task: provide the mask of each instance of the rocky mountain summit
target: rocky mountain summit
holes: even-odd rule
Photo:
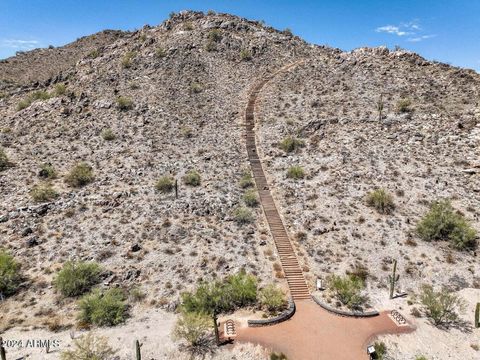
[[[399,260],[402,290],[415,292],[424,280],[455,289],[480,288],[480,268],[476,250],[458,251],[441,242],[426,242],[417,238],[413,229],[432,201],[446,197],[480,232],[480,164],[477,157],[480,138],[480,75],[476,72],[426,60],[406,50],[391,51],[385,48],[361,48],[348,52],[304,42],[288,30],[279,31],[256,22],[225,14],[180,12],[156,27],[147,26],[130,33],[106,31],[60,48],[37,50],[0,61],[0,146],[9,162],[0,171],[0,245],[20,260],[25,278],[22,291],[0,303],[0,328],[49,325],[55,319],[64,326],[75,323],[75,302],[61,298],[49,284],[62,263],[71,259],[96,260],[107,270],[102,286],[140,287],[147,292],[146,306],[174,309],[181,291],[191,288],[198,281],[245,269],[265,282],[275,276],[281,284],[283,280],[276,252],[261,210],[254,206],[243,219],[237,210],[247,208],[243,196],[249,171],[244,138],[244,111],[251,88],[262,76],[301,58],[305,62],[283,77],[275,78],[260,96],[258,137],[266,172],[285,222],[289,228],[313,290],[316,278],[367,267],[371,306],[382,307],[388,297],[385,278],[392,260]],[[394,196],[395,210],[391,215],[379,214],[365,204],[365,196],[376,188],[384,188]],[[288,152],[279,146],[286,137],[298,139],[302,145]],[[300,166],[305,174],[295,181],[286,173],[291,166]],[[158,185],[160,179],[172,179],[171,187]],[[87,178],[71,171],[80,164]],[[177,179],[178,198],[172,190]]]

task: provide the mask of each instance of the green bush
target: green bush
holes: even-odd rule
[[[134,104],[132,99],[128,97],[120,96],[116,98],[117,108],[122,111],[125,111],[133,109]]]
[[[377,356],[377,359],[382,360],[384,359],[387,353],[387,348],[384,342],[375,342],[374,344],[375,352]]]
[[[419,298],[425,314],[436,326],[444,325],[448,325],[457,321],[459,318],[458,312],[464,311],[465,305],[462,299],[456,295],[450,292],[445,288],[439,291],[435,291],[431,285],[423,285]]]
[[[222,38],[222,34],[220,29],[214,29],[209,32],[208,37],[209,40],[215,42],[219,42]]]
[[[302,167],[300,166],[291,166],[287,171],[287,178],[293,179],[295,180],[302,179],[305,177],[305,173]]]
[[[55,85],[54,92],[55,96],[61,96],[65,94],[66,92],[66,85],[63,83],[59,83]]]
[[[132,51],[127,51],[122,58],[121,64],[123,68],[129,68],[132,66],[134,58],[135,58],[136,54],[136,52]]]
[[[1,147],[0,150],[0,171],[2,171],[6,170],[9,166],[9,161],[8,157],[5,152]]]
[[[81,295],[87,292],[96,284],[100,282],[102,269],[99,265],[93,262],[75,262],[67,261],[57,275],[54,281],[54,285],[64,297],[73,297]]]
[[[415,360],[428,360],[427,357],[426,357],[422,355],[418,355],[420,356],[417,356],[416,355]]]
[[[240,56],[241,60],[246,61],[248,61],[252,59],[252,55],[250,51],[247,49],[242,49],[240,53]]]
[[[0,249],[0,295],[5,296],[5,297],[11,295],[15,293],[19,286],[21,281],[20,270],[20,266],[13,257],[4,250]]]
[[[44,91],[35,91],[27,96],[26,98],[19,102],[17,106],[17,110],[22,110],[30,106],[34,101],[39,100],[47,100],[51,98],[51,96],[48,92]]]
[[[114,326],[124,322],[127,315],[127,306],[125,302],[125,297],[121,289],[113,288],[103,292],[97,289],[81,298],[79,302],[80,313],[79,318],[80,321],[86,324],[93,324],[99,326]]]
[[[411,107],[411,100],[407,98],[403,98],[399,100],[398,101],[396,105],[396,111],[399,113],[408,113],[413,111],[413,109]]]
[[[242,225],[246,224],[251,223],[255,220],[254,219],[252,212],[247,208],[243,207],[238,207],[234,212],[234,218],[237,223],[237,224]]]
[[[39,184],[34,186],[30,191],[30,194],[32,198],[35,202],[45,202],[50,201],[59,196],[58,195],[58,194],[52,186],[51,184],[47,183],[42,183],[44,184]]]
[[[57,177],[57,173],[55,169],[52,164],[47,163],[40,165],[39,177],[46,179],[54,179]]]
[[[107,141],[111,141],[115,140],[116,136],[112,129],[108,128],[106,129],[104,129],[101,133],[102,138]]]
[[[257,193],[254,189],[250,189],[246,191],[243,196],[243,199],[246,205],[250,207],[254,207],[258,205],[259,203]]]
[[[428,241],[449,240],[452,246],[460,250],[475,247],[477,234],[475,230],[471,227],[466,219],[460,214],[455,212],[451,204],[448,200],[442,200],[433,203],[430,208],[429,212],[425,215],[417,225],[416,229],[418,234],[423,240]]]
[[[116,353],[109,345],[107,339],[104,337],[95,337],[92,333],[88,333],[79,338],[74,340],[74,350],[67,350],[62,352],[60,356],[61,360],[111,360]]]
[[[283,353],[277,353],[273,352],[275,353],[271,353],[270,358],[270,360],[288,360],[287,356]]]
[[[294,137],[288,136],[280,142],[279,147],[284,151],[288,153],[291,152],[296,151],[305,145],[304,141],[298,139]]]
[[[166,50],[162,47],[160,47],[156,49],[155,53],[156,57],[161,58],[163,58],[167,56]]]
[[[252,275],[247,274],[241,270],[239,273],[229,276],[222,281],[215,281],[208,283],[201,283],[194,292],[187,292],[182,294],[182,309],[187,312],[209,314],[227,312],[232,311],[238,308],[255,304],[257,296],[257,279]]]
[[[255,303],[257,296],[257,281],[255,276],[248,274],[244,271],[241,271],[236,274],[228,276],[225,281],[224,286],[227,297],[234,308],[238,308],[247,306],[252,305]]]
[[[174,187],[174,183],[173,179],[169,176],[162,176],[157,182],[155,185],[155,188],[162,193],[168,193],[172,191]]]
[[[328,282],[330,289],[334,292],[335,296],[341,303],[350,308],[356,308],[363,304],[367,300],[361,293],[364,288],[364,282],[359,278],[355,276],[347,276],[343,277],[335,275],[331,275]]]
[[[249,173],[251,172],[245,172],[240,180],[240,186],[243,188],[253,187],[254,186],[254,182],[251,174]]]
[[[174,339],[186,341],[189,346],[195,348],[202,346],[208,342],[208,338],[211,336],[212,320],[205,315],[201,313],[187,312],[183,312],[177,321],[174,328],[173,333]]]
[[[259,301],[262,306],[267,310],[272,313],[276,313],[283,310],[286,306],[287,302],[284,294],[281,289],[280,289],[273,284],[270,284],[265,287],[259,291]]]
[[[184,182],[186,185],[195,186],[199,186],[201,182],[201,178],[199,173],[195,170],[190,170],[183,178]]]
[[[393,197],[389,194],[383,189],[378,189],[371,192],[367,195],[367,205],[376,209],[380,213],[384,214],[388,214],[392,212],[395,207]]]
[[[67,175],[65,180],[70,186],[77,187],[81,187],[88,184],[94,180],[94,176],[92,167],[85,162],[81,162],[76,165]]]
[[[201,84],[197,82],[192,82],[190,86],[192,92],[194,93],[198,93],[202,92],[203,88]]]

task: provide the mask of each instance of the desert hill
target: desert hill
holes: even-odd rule
[[[236,211],[244,206],[242,180],[249,171],[244,138],[244,111],[251,88],[262,76],[294,61],[304,60],[295,70],[273,80],[260,96],[258,136],[267,175],[281,212],[295,242],[312,290],[317,277],[325,278],[330,274],[366,269],[371,307],[389,307],[386,277],[393,260],[398,260],[401,290],[415,293],[425,280],[457,291],[480,287],[480,267],[475,249],[454,250],[445,242],[426,242],[415,236],[415,225],[433,201],[447,197],[479,232],[480,185],[478,155],[480,136],[480,75],[474,71],[428,61],[410,51],[363,48],[349,52],[309,44],[287,31],[277,31],[260,23],[225,14],[181,12],[155,27],[148,26],[131,33],[105,31],[58,49],[35,50],[0,62],[0,82],[3,88],[0,104],[0,143],[10,163],[0,174],[0,244],[20,260],[26,278],[22,290],[0,304],[0,329],[34,326],[46,327],[55,320],[65,326],[75,323],[75,302],[61,298],[49,284],[62,263],[70,259],[95,260],[107,269],[102,286],[141,287],[148,296],[137,312],[152,308],[175,309],[180,292],[191,288],[198,281],[246,269],[263,281],[283,281],[276,252],[261,210],[253,207],[243,224]],[[392,194],[396,209],[390,214],[379,214],[365,203],[368,192],[382,187]],[[78,163],[86,163],[93,171],[93,180],[79,185],[68,174]],[[179,180],[178,200],[173,192],[164,193],[156,184],[164,176]],[[288,153],[278,145],[287,137],[297,138],[303,145]],[[297,182],[286,176],[290,166],[300,166],[305,174]],[[35,198],[35,189],[46,184],[56,195]],[[57,175],[44,180],[46,163]],[[399,355],[414,351],[399,345]]]

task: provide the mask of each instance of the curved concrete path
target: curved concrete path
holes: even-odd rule
[[[246,122],[246,140],[248,156],[258,191],[261,204],[271,231],[289,287],[292,297],[296,305],[296,313],[292,318],[277,325],[251,328],[245,327],[237,329],[238,336],[236,341],[249,342],[260,344],[274,351],[286,353],[289,360],[332,360],[355,360],[368,359],[366,352],[366,346],[373,337],[379,334],[408,332],[413,330],[412,325],[398,326],[390,317],[387,312],[383,312],[378,316],[370,318],[351,318],[335,315],[325,310],[311,300],[310,293],[288,234],[276,207],[268,185],[258,153],[255,132],[255,107],[257,96],[266,83],[277,75],[290,70],[304,61],[299,61],[286,66],[271,74],[260,81],[251,92],[245,114]]]

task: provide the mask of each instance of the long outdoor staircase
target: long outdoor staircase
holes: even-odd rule
[[[267,82],[277,75],[287,71],[301,63],[301,61],[286,66],[262,79],[252,90],[245,113],[246,123],[246,143],[249,160],[259,194],[261,204],[271,231],[286,279],[288,283],[291,295],[294,301],[311,299],[310,293],[290,239],[273,199],[262,165],[258,155],[255,131],[255,119],[254,115],[257,96]]]

